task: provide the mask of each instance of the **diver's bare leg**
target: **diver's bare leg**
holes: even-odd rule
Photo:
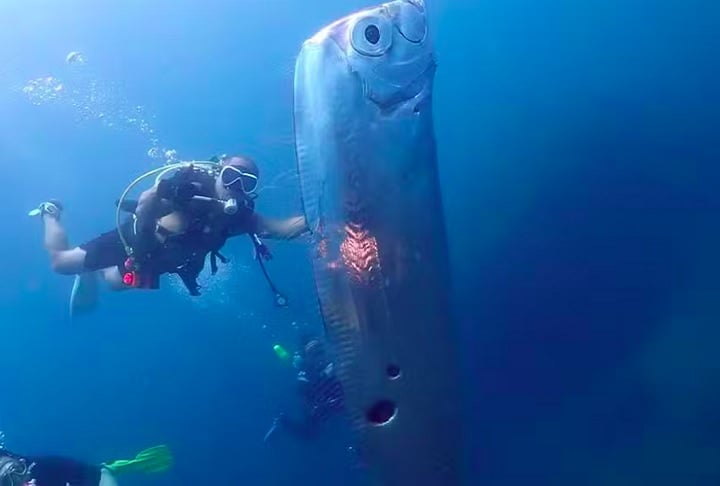
[[[45,214],[42,218],[44,226],[44,243],[48,252],[57,252],[69,250],[69,245],[66,231],[56,216]]]
[[[102,270],[102,275],[105,282],[109,285],[110,289],[114,291],[118,291],[127,290],[133,288],[124,284],[123,277],[117,267],[110,267]]]
[[[85,250],[78,248],[70,249],[66,232],[57,217],[46,213],[42,218],[44,227],[44,241],[45,247],[51,259],[51,265],[54,272],[69,275],[82,273],[86,254]]]

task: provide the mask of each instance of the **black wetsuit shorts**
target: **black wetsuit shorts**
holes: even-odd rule
[[[113,267],[123,268],[128,255],[126,251],[117,229],[103,233],[99,236],[87,242],[80,245],[80,248],[86,251],[84,266],[85,271],[94,271],[106,268]],[[124,235],[130,234],[130,223],[127,223],[121,227]]]

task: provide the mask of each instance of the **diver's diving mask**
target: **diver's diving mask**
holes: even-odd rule
[[[220,172],[220,178],[223,185],[228,190],[238,193],[242,193],[249,196],[255,193],[258,183],[258,177],[254,174],[245,171],[233,165],[225,165]]]

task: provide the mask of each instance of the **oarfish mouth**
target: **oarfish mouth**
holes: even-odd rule
[[[412,104],[411,111],[416,111],[416,107],[424,100],[429,91],[436,67],[436,63],[433,61],[428,64],[426,69],[413,80],[404,86],[397,86],[393,94],[382,96],[377,93],[374,93],[369,83],[364,83],[364,92],[369,100],[379,107],[382,113],[386,114],[394,112],[408,104]]]

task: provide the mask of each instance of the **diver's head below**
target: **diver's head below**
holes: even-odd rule
[[[329,362],[328,356],[325,347],[321,341],[317,339],[312,339],[306,343],[303,349],[303,362],[307,372],[311,374],[321,374]]]
[[[30,486],[36,484],[31,475],[32,464],[28,465],[24,459],[18,458],[5,454],[4,451],[0,451],[0,479],[0,486]]]
[[[235,199],[254,199],[257,195],[257,190],[259,179],[259,169],[256,163],[248,157],[236,155],[237,156],[225,156],[220,161],[221,168],[216,180],[216,191],[219,198],[224,200]]]

